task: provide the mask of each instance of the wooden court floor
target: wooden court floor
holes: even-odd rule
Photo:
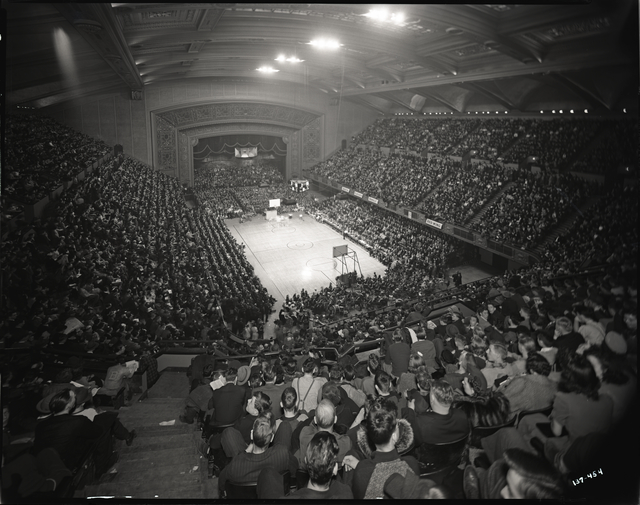
[[[291,218],[285,217],[275,221],[268,221],[262,216],[256,216],[241,224],[238,219],[227,220],[226,224],[238,242],[245,245],[245,253],[256,274],[267,289],[277,300],[276,306],[278,310],[287,295],[291,296],[304,288],[309,292],[325,287],[332,283],[335,287],[337,275],[354,271],[367,277],[372,276],[374,272],[378,275],[384,275],[385,266],[374,258],[364,249],[326,225],[318,223],[315,219],[305,214],[302,220],[298,214]],[[333,247],[348,244],[350,254],[354,251],[359,263],[355,263],[353,258],[345,258],[345,265],[338,259],[332,257]]]

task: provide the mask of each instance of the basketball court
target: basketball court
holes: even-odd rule
[[[275,307],[279,309],[286,296],[301,292],[303,288],[309,292],[326,287],[331,283],[336,286],[336,277],[342,274],[355,271],[367,277],[374,275],[384,275],[386,269],[384,265],[372,257],[364,248],[348,239],[343,239],[342,235],[327,225],[319,223],[311,216],[304,214],[301,220],[298,213],[291,218],[287,215],[279,216],[277,220],[267,221],[262,215],[254,216],[251,221],[240,223],[238,218],[225,221],[232,234],[240,244],[245,244],[245,253],[256,274],[267,289],[277,300]],[[349,253],[355,252],[358,262],[354,264],[354,257],[344,257],[344,266],[341,259],[333,257],[333,247],[347,244],[349,248]]]

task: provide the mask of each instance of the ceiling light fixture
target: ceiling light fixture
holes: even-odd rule
[[[295,63],[299,63],[305,61],[305,60],[298,59],[298,58],[294,56],[288,57],[283,56],[285,55],[279,55],[275,60],[275,61],[282,62]]]
[[[320,49],[327,49],[331,50],[338,49],[342,45],[336,39],[330,39],[321,38],[310,41],[309,44]]]
[[[279,70],[275,69],[271,68],[273,67],[268,67],[264,66],[257,69],[255,70],[265,73],[270,73],[279,72]]]

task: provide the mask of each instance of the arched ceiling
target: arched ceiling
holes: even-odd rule
[[[366,15],[374,4],[98,3],[7,3],[7,102],[40,108],[117,89],[144,90],[145,86],[192,78],[253,83],[268,80],[316,88],[335,100],[348,100],[382,113],[440,110],[455,112],[482,110],[536,111],[541,101],[613,112],[624,106],[637,111],[638,79],[638,2],[631,0],[594,0],[590,3],[571,5],[435,5],[431,4],[387,5],[390,11],[404,13],[403,25],[375,21]],[[322,52],[307,43],[317,37],[335,37],[342,45],[338,50]],[[305,60],[298,64],[282,64],[273,60],[282,53]],[[255,70],[266,64],[280,70],[266,76]]]

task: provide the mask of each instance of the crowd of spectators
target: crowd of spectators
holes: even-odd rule
[[[489,207],[480,220],[473,224],[473,229],[498,242],[505,242],[524,249],[531,249],[549,228],[557,224],[569,213],[576,210],[583,199],[602,191],[602,185],[596,182],[590,182],[569,174],[564,175],[537,173],[522,170],[514,171],[514,185],[510,187]]]
[[[585,154],[578,159],[571,167],[572,171],[603,174],[618,170],[622,166],[635,166],[637,162],[638,130],[637,121],[629,120],[624,121],[616,120],[604,120],[602,128],[604,132],[602,138],[596,140],[596,144],[585,150]]]
[[[434,155],[429,158],[400,157],[401,163],[406,166],[401,177],[395,178],[385,185],[381,186],[379,196],[383,201],[393,204],[412,208],[440,183],[447,175],[460,169],[460,163],[450,159]]]
[[[638,185],[631,187],[611,190],[590,207],[580,214],[573,225],[564,235],[560,235],[552,242],[547,245],[542,256],[543,263],[553,265],[562,265],[567,272],[576,272],[580,266],[584,265],[618,261],[622,255],[627,255],[638,239]]]
[[[537,120],[527,127],[526,133],[502,156],[505,163],[519,163],[529,156],[536,157],[534,164],[546,170],[557,170],[565,168],[568,163],[591,142],[599,130],[602,123],[596,120],[584,119],[559,120]]]
[[[416,208],[428,216],[436,216],[441,220],[462,224],[466,224],[475,214],[483,206],[510,180],[512,170],[504,166],[488,162],[481,162],[477,164],[471,164],[465,169],[455,170],[449,178],[437,187],[433,193]]]
[[[3,335],[6,343],[40,341],[45,334],[50,337],[49,344],[67,340],[64,335],[65,321],[77,319],[85,329],[80,332],[77,344],[86,351],[102,344],[117,351],[124,342],[131,342],[132,348],[164,338],[200,338],[203,327],[212,328],[220,325],[219,303],[228,306],[229,322],[240,328],[248,321],[271,311],[272,300],[255,275],[242,250],[221,220],[200,209],[189,210],[184,203],[183,190],[176,180],[161,175],[147,166],[127,158],[121,165],[110,164],[64,193],[59,203],[56,216],[33,222],[29,228],[18,231],[3,242]]]
[[[278,168],[275,161],[263,160],[256,159],[252,160],[239,160],[234,158],[233,160],[223,160],[201,163],[194,172],[195,184],[203,188],[222,187],[234,187],[268,185],[280,183],[284,181],[282,174]]]
[[[356,146],[360,144],[403,149],[404,150],[415,151],[419,154],[426,150],[430,153],[439,155],[450,154],[450,150],[464,137],[479,126],[481,122],[475,119],[465,120],[454,119],[448,120],[433,120],[395,117],[393,118],[381,118],[352,138],[351,145]]]
[[[247,366],[234,362],[211,365],[219,370],[216,387],[204,389],[211,398],[207,405],[213,419],[221,405],[237,404],[234,426],[209,439],[213,464],[221,494],[228,479],[238,483],[258,482],[258,497],[266,499],[283,497],[282,472],[309,472],[309,484],[291,496],[319,496],[420,498],[428,491],[442,498],[495,499],[502,497],[559,498],[568,496],[572,478],[592,470],[593,465],[623,470],[626,464],[601,449],[616,441],[627,440],[635,427],[628,421],[637,386],[637,305],[636,260],[632,258],[593,275],[551,280],[530,273],[490,279],[476,294],[474,302],[463,302],[473,310],[465,318],[457,304],[435,319],[397,327],[390,318],[369,317],[371,326],[330,327],[302,317],[302,312],[325,308],[315,305],[326,293],[305,293],[287,300],[273,345],[280,350],[274,357],[259,353]],[[457,470],[463,478],[434,482],[418,478],[424,465],[431,464],[431,445],[452,442],[467,437],[472,444]],[[329,366],[312,346],[334,346],[380,338],[383,351],[370,354],[363,367],[354,367],[348,356]],[[537,413],[523,417],[517,427],[503,428],[479,440],[472,432],[474,428],[499,426],[525,412],[547,408],[551,413],[548,418]],[[328,463],[314,451],[321,436],[333,440]],[[316,465],[332,468],[337,462],[339,470],[326,474],[323,487],[317,488]],[[396,476],[384,465],[389,461],[404,469]],[[266,441],[256,440],[257,430],[266,430]],[[292,352],[291,340],[302,346],[301,352]],[[252,441],[248,426],[255,430]]]
[[[542,264],[459,289],[459,299],[474,312],[464,317],[456,305],[439,318],[402,329],[408,314],[425,306],[404,303],[380,314],[369,313],[399,298],[426,298],[426,282],[443,274],[447,256],[461,246],[459,242],[378,207],[351,200],[328,199],[319,204],[309,197],[308,210],[362,243],[389,268],[385,276],[357,280],[354,288],[329,287],[310,294],[305,291],[286,300],[270,350],[282,350],[274,360],[260,355],[247,366],[225,360],[212,367],[220,395],[204,381],[204,391],[219,399],[200,403],[213,412],[233,416],[234,427],[209,440],[221,492],[226,481],[257,482],[261,499],[280,498],[283,489],[278,472],[306,468],[310,483],[291,497],[392,498],[456,497],[495,499],[500,497],[563,498],[572,476],[583,475],[605,460],[607,472],[624,474],[624,464],[599,450],[630,437],[625,417],[635,395],[637,371],[637,189],[605,195],[577,222],[571,236],[551,247]],[[54,212],[7,236],[0,248],[3,257],[2,332],[5,347],[20,345],[42,351],[59,350],[143,361],[163,340],[221,338],[220,305],[235,332],[270,313],[273,303],[221,219],[205,208],[187,209],[179,183],[134,160],[117,158],[64,192]],[[515,215],[507,228],[525,228],[545,218],[542,200],[553,202],[556,220],[594,188],[574,177],[543,175],[518,181],[527,191],[499,201],[504,216]],[[516,428],[504,428],[481,441],[481,452],[470,450],[462,485],[418,479],[422,464],[428,464],[429,444],[452,442],[471,433],[472,428],[498,425],[518,412],[551,407],[550,418],[533,416]],[[350,357],[327,369],[311,346],[330,343],[336,346],[382,337],[382,352],[371,354],[364,368],[354,369]],[[3,373],[3,399],[27,388],[44,398],[42,366],[35,351],[18,373]],[[53,413],[71,414],[78,391],[67,387],[49,409]],[[11,461],[12,430],[20,416],[13,412],[14,422],[3,424],[4,476]],[[555,275],[579,273],[584,261],[607,259],[605,272],[554,279]],[[331,324],[331,318],[359,312],[352,320]],[[282,414],[276,417],[273,405],[282,402]]]
[[[472,157],[483,160],[496,160],[531,127],[535,120],[516,118],[510,118],[508,119],[490,119],[484,120],[469,134],[460,141],[448,154],[455,156],[464,156],[468,151],[475,150],[478,152]]]
[[[106,143],[77,132],[70,127],[64,126],[49,118],[32,114],[9,115],[5,124],[5,156],[3,170],[3,197],[25,204],[34,204],[59,187],[63,181],[71,180],[85,168],[113,150]]]

